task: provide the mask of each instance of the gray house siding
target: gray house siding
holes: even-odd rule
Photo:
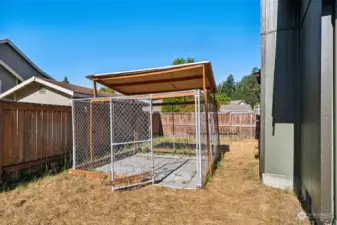
[[[289,1],[274,1],[262,1],[261,8],[262,18],[261,29],[262,33],[261,37],[262,45],[262,85],[261,114],[262,118],[261,131],[261,136],[263,140],[261,144],[261,171],[264,182],[268,185],[277,187],[280,183],[274,183],[270,178],[276,176],[283,181],[281,185],[282,188],[293,187],[294,145],[294,125],[293,121],[294,115],[293,104],[294,94],[292,90],[294,85],[292,77],[297,73],[293,66],[294,52],[294,47],[293,40],[296,40],[296,31],[292,29],[295,20],[291,13],[294,9]],[[279,28],[280,32],[276,32]],[[283,43],[282,47],[279,43]]]
[[[17,85],[18,79],[13,75],[5,68],[0,65],[0,93],[2,93],[10,89],[16,85]]]
[[[297,176],[300,178],[302,189],[301,191],[304,198],[310,198],[312,203],[313,211],[320,214],[321,208],[321,175],[321,162],[320,164],[321,156],[321,98],[320,100],[321,92],[321,17],[321,1],[313,1],[309,4],[305,0],[301,6],[300,20],[302,25],[300,28],[300,64],[301,68],[302,94],[301,125],[300,136],[297,141],[301,140],[298,156],[297,163],[298,168],[296,168],[298,172]]]
[[[267,185],[277,187],[288,186],[293,189],[305,200],[309,207],[308,211],[314,215],[315,219],[330,223],[334,216],[333,211],[336,207],[333,202],[334,195],[333,190],[333,174],[337,174],[333,170],[333,154],[334,132],[332,124],[336,112],[333,105],[333,95],[334,91],[333,80],[334,75],[333,66],[333,57],[332,49],[337,48],[333,44],[331,16],[333,11],[331,1],[317,0],[288,1],[280,0],[261,0],[261,51],[262,55],[261,94],[261,129],[260,170],[263,182]]]
[[[8,44],[0,44],[0,58],[14,70],[22,77],[25,79],[28,79],[33,76],[42,77],[46,77],[34,68],[19,54]]]

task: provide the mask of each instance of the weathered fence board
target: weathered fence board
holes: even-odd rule
[[[71,107],[43,105],[33,104],[0,102],[0,179],[5,170],[10,168],[10,171],[19,171],[23,169],[30,168],[30,165],[43,164],[46,160],[71,153],[72,147]]]
[[[236,139],[255,138],[256,120],[256,113],[218,113],[219,131],[219,135],[220,139]],[[153,120],[153,129],[154,135],[164,135],[164,136],[184,134],[189,134],[193,135],[195,131],[195,113],[155,113]]]

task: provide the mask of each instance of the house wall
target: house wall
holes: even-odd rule
[[[330,223],[333,217],[333,142],[333,118],[334,112],[332,96],[334,92],[333,79],[334,75],[333,68],[333,30],[331,21],[332,9],[332,1],[318,0],[287,1],[281,0],[263,0],[261,4],[261,26],[262,34],[261,38],[262,48],[261,105],[261,149],[260,164],[263,182],[267,185],[282,188],[293,188],[307,202],[309,213],[313,213],[313,217],[319,221]]]
[[[45,77],[43,75],[34,68],[23,58],[10,46],[7,44],[0,44],[0,58],[14,70],[22,77],[25,79],[28,79],[33,76],[41,77]]]
[[[16,85],[18,81],[19,80],[6,69],[2,66],[0,64],[0,93],[2,93],[10,89]]]
[[[57,91],[48,87],[43,86],[37,83],[33,83],[18,91],[14,94],[16,95],[11,96],[11,100],[15,100],[19,102],[34,103],[43,104],[62,105],[67,106],[71,105],[71,97]],[[44,90],[46,90],[44,94],[40,93],[39,90],[42,87],[46,89]]]
[[[299,116],[297,120],[297,125],[298,129],[295,135],[295,167],[294,173],[298,181],[297,192],[301,194],[303,198],[309,205],[310,211],[314,213],[316,219],[330,223],[333,216],[333,176],[332,166],[333,164],[333,94],[334,90],[333,81],[333,46],[332,3],[331,1],[319,0],[309,2],[305,0],[301,2],[299,16],[299,30],[300,34],[299,41],[299,53],[300,81],[297,89],[301,97],[297,105],[300,105]]]
[[[298,35],[297,31],[293,28],[296,23],[296,18],[293,13],[296,9],[291,1],[273,0],[261,0],[261,49],[262,57],[261,61],[262,65],[261,76],[261,131],[260,170],[262,177],[263,183],[269,186],[280,188],[293,188],[294,152],[294,118],[295,114],[294,107],[294,100],[295,96],[294,89],[294,81],[297,73],[295,64],[296,58],[296,42]]]
[[[321,182],[320,184],[321,176],[321,107],[320,109],[321,101],[320,97],[321,91],[321,17],[321,1],[312,1],[309,5],[307,1],[303,1],[300,8],[300,20],[302,25],[300,27],[300,54],[301,78],[302,82],[301,87],[302,103],[300,133],[298,139],[300,148],[297,149],[298,153],[297,166],[296,170],[301,183],[301,192],[303,197],[311,202],[312,211],[319,213],[321,210]]]

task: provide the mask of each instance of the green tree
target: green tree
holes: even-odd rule
[[[194,58],[192,57],[187,57],[186,59],[182,58],[176,58],[173,62],[172,64],[175,65],[183,64],[188,63],[192,63],[194,62]]]
[[[67,76],[65,76],[62,82],[69,84],[69,81]]]
[[[163,100],[163,103],[167,103],[166,105],[162,105],[161,108],[161,112],[178,112],[180,111],[180,107],[178,105],[168,104],[171,103],[179,102],[180,100],[180,98],[168,98]]]
[[[216,96],[215,96],[218,103],[222,105],[229,104],[231,100],[231,98],[229,98],[229,97],[222,94],[216,93]]]
[[[194,63],[194,58],[190,57],[187,58],[187,63]]]
[[[111,93],[113,93],[116,92],[112,89],[106,87],[102,87],[98,90],[107,92]]]
[[[217,106],[218,110],[220,109],[221,105],[225,105],[230,104],[231,98],[220,93],[216,93],[215,97],[217,102]]]
[[[216,92],[223,94],[223,95],[228,97],[232,99],[234,98],[236,90],[236,86],[234,78],[232,74],[229,74],[226,80],[220,83],[217,88],[219,90]]]
[[[161,109],[162,112],[192,112],[195,110],[194,107],[195,106],[191,107],[192,106],[187,104],[185,105],[172,105],[168,104],[162,106]],[[192,100],[187,97],[177,97],[175,98],[168,98],[163,100],[163,103],[168,103],[185,102],[191,100],[192,102],[193,98]],[[188,63],[192,63],[194,62],[194,58],[190,57],[185,58],[187,59],[181,58],[177,58],[171,63],[174,65],[176,65]]]
[[[252,70],[251,74],[243,77],[237,85],[236,90],[235,99],[245,100],[245,101],[253,107],[260,103],[260,86],[257,82],[256,78],[253,73],[259,69],[255,66]]]

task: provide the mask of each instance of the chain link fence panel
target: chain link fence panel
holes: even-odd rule
[[[205,112],[205,94],[201,91],[196,91],[194,96],[189,97],[186,101],[165,104],[161,102],[153,104],[152,96],[124,96],[100,99],[101,98],[73,100],[73,123],[74,145],[73,168],[79,170],[93,171],[105,174],[110,179],[114,189],[124,188],[147,183],[161,182],[168,186],[173,186],[177,185],[184,188],[194,188],[203,186],[210,172],[210,166],[217,159],[218,147],[217,111],[216,100],[209,96],[210,101],[208,105],[209,116],[207,124]],[[207,142],[209,138],[210,151],[208,151]],[[209,129],[209,136],[207,136],[207,125]],[[166,112],[160,112],[164,108]],[[153,108],[158,110],[153,112]]]

